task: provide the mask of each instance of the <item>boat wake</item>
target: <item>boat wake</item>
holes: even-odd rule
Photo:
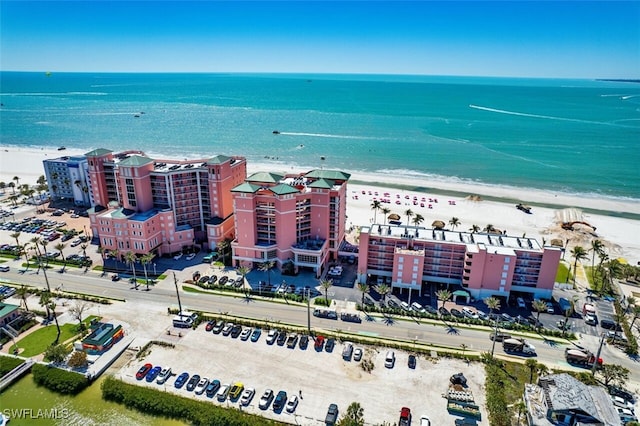
[[[534,114],[511,111],[504,110],[481,106],[470,104],[469,107],[471,108],[485,111],[511,115],[527,117],[553,120],[574,122],[603,125],[611,125],[612,123],[577,119],[562,117],[549,116]]]
[[[298,132],[284,132],[282,131],[278,133],[279,135],[298,136],[303,136],[323,138],[347,139],[375,139],[375,138],[360,136],[341,135],[333,134],[312,133]]]

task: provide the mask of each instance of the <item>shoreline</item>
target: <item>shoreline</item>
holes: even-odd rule
[[[374,199],[388,198],[389,202],[381,205],[402,216],[402,223],[407,223],[405,211],[409,209],[425,218],[420,226],[429,227],[434,220],[441,220],[447,223],[453,217],[459,218],[461,223],[458,230],[466,230],[475,225],[482,227],[490,223],[501,229],[508,230],[510,235],[526,235],[547,243],[556,237],[563,240],[568,251],[577,244],[588,250],[593,239],[601,239],[610,250],[611,258],[623,257],[634,265],[640,258],[640,202],[588,198],[528,189],[493,187],[489,185],[432,181],[422,177],[391,176],[345,171],[351,173],[347,193],[347,227],[372,225],[375,217],[379,223],[383,222],[382,212],[375,213],[370,207]],[[10,183],[14,175],[20,177],[20,183],[35,183],[38,177],[44,174],[41,160],[65,156],[82,155],[90,150],[68,149],[64,151],[7,147],[0,147],[0,181]],[[281,174],[306,172],[315,168],[296,167],[247,161],[247,174],[259,171],[269,171]],[[563,230],[560,225],[564,221],[584,220],[596,227],[597,231],[580,230],[575,232]],[[533,214],[526,214],[516,209],[517,202],[532,206]],[[478,195],[482,201],[469,200],[469,195]],[[439,202],[429,203],[428,198],[440,198]],[[383,198],[385,191],[391,195]],[[424,197],[424,206],[419,205]]]

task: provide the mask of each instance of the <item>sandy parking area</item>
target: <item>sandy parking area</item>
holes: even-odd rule
[[[385,348],[366,348],[364,357],[372,360],[375,366],[371,373],[364,372],[357,361],[344,361],[341,356],[343,344],[338,343],[332,353],[315,351],[312,341],[306,350],[266,344],[266,333],[255,343],[206,332],[203,324],[196,330],[182,331],[183,337],[167,336],[167,340],[177,344],[174,349],[155,346],[144,359],[130,361],[116,375],[127,381],[209,401],[218,404],[204,395],[197,396],[183,388],[179,390],[174,388],[175,375],[164,386],[135,381],[135,374],[138,368],[146,362],[162,366],[170,366],[177,375],[184,371],[226,383],[242,382],[245,386],[256,388],[256,395],[246,411],[293,424],[306,425],[322,425],[329,403],[337,403],[342,415],[352,401],[357,401],[363,406],[366,423],[397,422],[402,405],[411,408],[414,418],[413,424],[418,424],[420,415],[427,414],[434,425],[453,424],[455,418],[446,411],[446,400],[441,395],[446,391],[450,375],[460,372],[464,373],[477,404],[482,407],[482,424],[488,424],[486,417],[484,389],[485,376],[482,365],[465,363],[457,360],[435,360],[419,357],[415,371],[407,367],[408,353],[396,350],[396,363],[393,369],[384,368]],[[302,391],[302,398],[294,414],[284,412],[277,414],[270,408],[265,411],[258,409],[258,400],[266,387],[275,391],[284,390],[290,395]],[[227,405],[239,405],[228,401]]]

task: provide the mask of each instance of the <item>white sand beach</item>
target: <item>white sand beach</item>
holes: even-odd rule
[[[457,217],[460,223],[457,230],[468,230],[474,225],[484,228],[488,223],[512,235],[526,235],[548,243],[556,237],[565,242],[569,239],[569,248],[579,244],[588,250],[592,239],[597,238],[604,242],[613,258],[621,257],[633,265],[640,261],[640,220],[617,217],[619,212],[640,214],[640,201],[573,197],[569,195],[477,184],[434,181],[421,178],[386,178],[373,174],[353,173],[349,184],[347,204],[347,226],[359,226],[371,224],[375,215],[377,223],[385,223],[384,214],[370,209],[374,200],[390,200],[381,204],[400,216],[403,223],[407,223],[406,210],[424,216],[421,226],[429,227],[434,220],[441,220],[448,224],[450,218]],[[0,181],[10,183],[15,175],[20,177],[20,183],[35,184],[38,177],[44,174],[42,163],[44,159],[72,155],[83,155],[87,150],[69,150],[61,151],[8,147],[0,147]],[[284,170],[272,164],[262,164],[248,162],[248,173],[259,171],[271,171],[279,173],[303,172],[307,170]],[[595,233],[591,228],[577,226],[575,231],[564,231],[560,226],[562,221],[582,220],[596,227]],[[527,214],[515,208],[516,201],[532,205],[532,214]],[[434,188],[425,192],[397,189],[401,187],[414,188]],[[482,201],[472,201],[469,195],[478,195]],[[489,201],[486,197],[513,201]],[[583,211],[583,209],[597,210],[597,213]]]

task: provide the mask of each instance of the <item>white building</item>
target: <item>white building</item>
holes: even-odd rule
[[[52,200],[72,199],[75,205],[89,207],[95,205],[92,194],[90,181],[88,173],[88,162],[86,156],[66,156],[55,159],[47,159],[43,161],[44,170]]]

